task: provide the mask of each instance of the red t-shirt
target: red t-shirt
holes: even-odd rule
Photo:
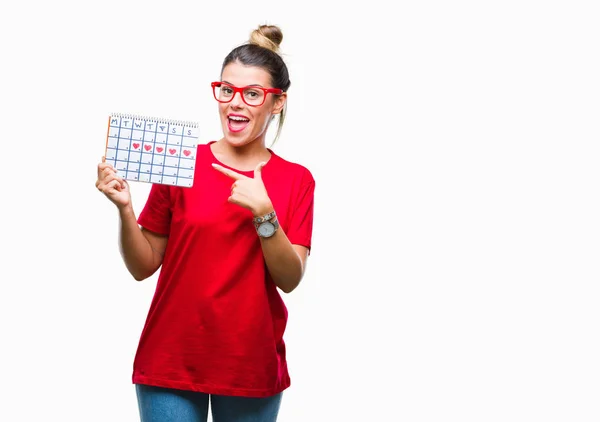
[[[208,144],[198,145],[193,187],[189,188],[154,184],[137,222],[144,228],[169,237],[155,292],[141,336],[134,363],[133,383],[204,392],[211,394],[257,397],[265,397],[281,392],[290,385],[283,336],[287,321],[287,309],[267,269],[250,211],[227,201],[234,181],[213,168],[212,163],[224,165],[215,158]],[[262,170],[262,177],[282,229],[292,244],[311,247],[315,179],[305,167],[285,160],[271,151],[271,157]],[[237,171],[253,178],[253,171]]]

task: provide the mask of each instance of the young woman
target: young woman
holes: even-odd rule
[[[223,62],[220,80],[212,83],[223,131],[223,139],[198,145],[193,188],[154,184],[144,207],[137,220],[132,207],[129,186],[104,159],[98,166],[97,187],[118,207],[120,218],[120,248],[127,268],[136,280],[144,280],[161,268],[156,288],[134,361],[133,382],[136,386],[140,415],[143,422],[206,421],[210,401],[214,422],[276,421],[283,390],[290,386],[283,336],[288,314],[279,291],[289,293],[297,287],[303,276],[311,245],[315,180],[307,168],[283,159],[266,146],[265,139],[270,123],[278,116],[278,137],[285,117],[287,91],[290,85],[287,67],[277,51],[283,35],[278,27],[262,25],[252,32],[249,42],[232,50]]]

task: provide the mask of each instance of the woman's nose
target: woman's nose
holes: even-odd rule
[[[236,107],[241,105],[243,102],[242,95],[244,95],[240,92],[235,92],[231,101],[231,104]]]

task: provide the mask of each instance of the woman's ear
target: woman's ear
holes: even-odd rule
[[[273,115],[280,114],[284,107],[287,100],[287,93],[285,92],[275,97],[275,100],[272,112]]]

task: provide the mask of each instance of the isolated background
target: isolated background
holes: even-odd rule
[[[286,338],[292,386],[284,395],[280,421],[597,421],[600,417],[599,269],[598,114],[600,107],[599,15],[593,1],[413,2],[361,2],[189,2],[123,1],[84,2],[60,1],[4,5],[0,20],[3,191],[0,313],[2,398],[0,420],[133,421],[139,417],[131,375],[134,354],[157,278],[137,283],[127,273],[117,249],[117,209],[95,189],[96,167],[103,153],[108,113],[125,112],[201,122],[201,143],[220,137],[220,126],[208,83],[218,78],[222,59],[260,23],[279,24],[284,34],[282,48],[291,73],[288,120],[275,152],[310,168],[317,182],[313,249],[305,279],[296,291],[283,297],[291,313]],[[150,185],[132,184],[135,210],[142,210]]]

